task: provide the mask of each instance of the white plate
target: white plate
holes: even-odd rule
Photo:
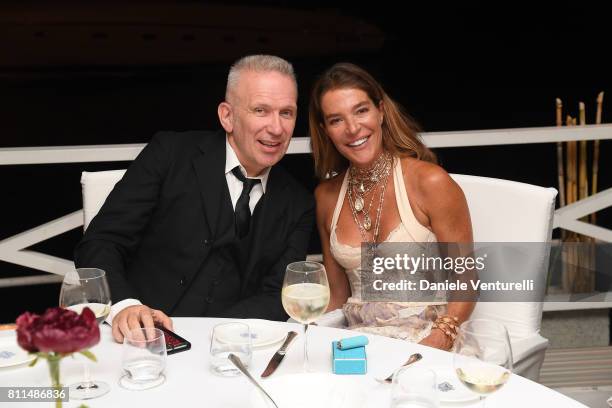
[[[277,324],[263,320],[252,319],[248,319],[240,322],[247,324],[249,326],[252,340],[252,347],[256,349],[267,347],[278,343],[284,340],[288,332],[287,328],[280,324]],[[219,339],[221,341],[228,343],[244,343],[244,335],[237,330],[235,331],[225,331]]]
[[[8,331],[0,331],[0,369],[19,366],[20,365],[26,364],[34,360],[35,356],[30,355],[17,344],[16,332],[13,329]]]
[[[252,346],[255,348],[261,348],[277,344],[285,339],[288,333],[287,328],[280,324],[277,324],[264,321],[250,320],[246,322],[250,326],[252,341]]]
[[[456,403],[472,401],[479,399],[479,395],[471,391],[461,383],[453,369],[448,367],[433,367],[432,370],[434,370],[436,374],[438,385],[438,396],[440,402],[447,402]]]
[[[293,374],[271,378],[261,382],[262,386],[275,401],[279,407],[304,408],[362,408],[366,398],[363,389],[359,387],[359,383],[349,376],[341,376],[325,373],[306,373],[304,374]],[[250,408],[273,408],[272,404],[254,387],[250,396]]]

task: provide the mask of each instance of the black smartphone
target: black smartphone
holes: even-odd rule
[[[191,343],[185,339],[173,332],[161,326],[155,326],[163,331],[165,336],[166,349],[168,355],[188,350],[191,348]]]

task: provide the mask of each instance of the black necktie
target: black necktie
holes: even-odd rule
[[[250,198],[250,192],[255,185],[260,182],[260,179],[253,179],[245,177],[238,166],[234,167],[231,172],[243,183],[243,189],[236,204],[235,211],[235,222],[237,234],[239,238],[243,238],[248,235],[251,215],[249,204]]]

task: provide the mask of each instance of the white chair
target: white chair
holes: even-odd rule
[[[465,175],[451,174],[452,178],[460,185],[466,197],[471,216],[475,242],[547,242],[551,240],[553,215],[557,191],[553,188],[547,188],[506,180]],[[542,313],[542,302],[479,302],[476,306],[471,318],[487,318],[499,321],[507,327],[510,335],[516,373],[537,382],[548,340],[539,335]],[[346,323],[341,312],[335,311],[323,316],[317,323],[324,326],[343,327]],[[547,252],[541,259],[540,265],[535,265],[530,277],[538,282],[545,282],[549,255]]]
[[[461,186],[466,197],[470,211],[475,242],[547,242],[551,240],[554,210],[557,191],[553,188],[547,188],[505,180],[465,175],[452,175],[453,179]],[[516,373],[537,382],[548,343],[539,333],[542,315],[542,302],[480,302],[476,306],[471,318],[486,318],[498,320],[506,326],[510,334],[514,360],[514,368]],[[531,278],[545,285],[548,268],[549,252],[541,259],[542,265],[535,265]]]
[[[85,231],[91,221],[99,211],[108,196],[116,184],[123,176],[126,170],[123,169],[119,170],[115,170],[92,172],[82,172],[81,181],[84,218],[84,229]]]

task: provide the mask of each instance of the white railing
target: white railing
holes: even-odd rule
[[[0,260],[53,274],[23,277],[0,278],[0,287],[37,284],[61,281],[63,274],[74,267],[73,261],[26,249],[33,245],[83,225],[83,212],[80,210],[0,241]],[[519,144],[548,143],[570,141],[612,139],[612,125],[588,125],[579,127],[551,127],[422,133],[421,136],[426,145],[433,148]],[[61,163],[126,161],[133,160],[145,145],[141,144],[62,146],[44,147],[0,148],[0,165],[15,165]],[[612,206],[612,187],[595,195],[559,209],[555,212],[554,228],[559,227],[608,242],[612,242],[612,230],[579,221],[584,215]],[[309,138],[299,137],[292,139],[288,154],[310,154]]]

